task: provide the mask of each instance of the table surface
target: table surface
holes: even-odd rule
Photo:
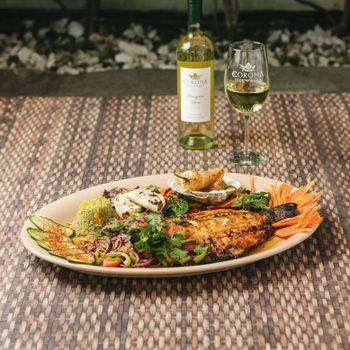
[[[350,271],[349,258],[350,222],[349,215],[350,161],[350,94],[283,95],[271,95],[263,109],[251,118],[252,145],[255,149],[266,152],[270,158],[268,163],[249,170],[254,174],[273,178],[279,177],[296,185],[302,185],[310,175],[323,193],[322,210],[325,220],[319,230],[308,240],[283,254],[231,271],[196,277],[169,280],[113,279],[84,275],[41,261],[25,251],[19,239],[20,230],[27,215],[53,200],[90,186],[123,178],[195,168],[222,166],[233,172],[248,171],[230,164],[229,157],[232,148],[239,146],[242,133],[238,116],[220,96],[216,101],[217,148],[203,152],[187,152],[178,147],[176,137],[176,96],[101,98],[66,97],[62,98],[0,98],[1,193],[0,278],[0,349],[123,349],[127,348],[160,349],[244,348],[269,349],[344,349],[350,347]]]

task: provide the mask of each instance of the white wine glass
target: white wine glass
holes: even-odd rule
[[[224,87],[226,96],[231,106],[237,111],[243,115],[244,121],[244,147],[242,151],[234,152],[231,159],[233,163],[240,165],[246,165],[248,166],[260,164],[267,160],[267,156],[263,154],[255,152],[249,149],[249,119],[252,114],[261,108],[267,97],[269,89],[269,78],[267,57],[265,47],[262,43],[248,41],[234,42],[229,47],[227,62],[224,79]]]

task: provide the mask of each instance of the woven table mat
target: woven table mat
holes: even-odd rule
[[[302,244],[277,256],[231,271],[190,278],[155,280],[104,278],[80,274],[42,261],[27,253],[19,239],[20,230],[27,215],[53,200],[90,186],[123,178],[189,169],[222,166],[232,172],[244,172],[248,170],[234,166],[228,161],[232,148],[240,145],[242,125],[223,97],[216,100],[216,120],[218,147],[206,152],[190,152],[182,150],[177,143],[177,115],[176,97],[78,98],[0,98],[1,233],[0,238],[0,348],[7,349],[219,349],[350,349],[350,268],[349,264],[350,152],[350,94],[323,94],[319,95],[271,95],[262,110],[251,118],[251,140],[254,149],[269,154],[269,163],[251,169],[254,174],[274,178],[279,177],[296,185],[304,184],[308,176],[313,177],[323,194],[322,211],[325,221],[317,232]]]

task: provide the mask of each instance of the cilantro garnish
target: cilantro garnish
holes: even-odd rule
[[[208,247],[203,247],[199,245],[196,245],[194,249],[194,253],[198,255],[203,254],[201,253],[206,252],[208,251]]]
[[[134,231],[131,240],[138,250],[152,253],[160,262],[164,266],[168,266],[172,264],[172,262],[178,262],[187,257],[188,253],[182,246],[186,239],[182,233],[176,233],[171,237],[161,230],[167,225],[161,220],[162,218],[160,214],[153,213],[148,215],[148,224],[145,226]]]
[[[118,232],[122,231],[124,227],[124,223],[121,221],[116,221],[116,222],[104,227],[100,230],[100,234],[104,235],[112,232]]]
[[[148,214],[148,222],[150,225],[159,227],[160,225],[160,229],[163,225],[162,220],[162,215],[158,213],[152,212]]]
[[[181,198],[175,199],[174,196],[169,195],[167,198],[167,204],[163,210],[164,214],[169,216],[173,215],[178,216],[184,215],[188,210],[189,209],[188,202],[185,198]]]
[[[188,256],[188,252],[185,250],[175,247],[170,251],[170,255],[175,261],[179,261],[187,257]]]
[[[267,192],[253,192],[255,193],[243,194],[242,194],[240,198],[232,204],[232,207],[236,209],[242,209],[256,211],[264,210],[268,209],[268,205],[270,198],[270,194]]]
[[[174,221],[171,219],[166,219],[162,213],[151,213],[147,214],[135,214],[125,219],[116,221],[105,227],[100,231],[101,235],[108,235],[123,234],[126,240],[131,242],[138,251],[151,253],[163,266],[182,265],[190,261],[198,263],[207,255],[209,248],[197,245],[193,251],[184,250],[184,244],[192,240],[185,237],[184,233],[185,229],[180,229],[172,235],[168,234],[169,227]],[[180,199],[186,205],[177,203],[174,207],[177,214],[182,213],[188,210],[187,201]],[[172,197],[171,204],[179,202]],[[179,207],[183,210],[178,211]]]

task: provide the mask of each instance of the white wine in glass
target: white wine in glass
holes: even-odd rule
[[[267,97],[269,89],[269,83],[268,64],[266,52],[264,45],[257,42],[243,41],[231,44],[229,48],[227,63],[227,67],[225,71],[224,86],[227,99],[233,108],[243,115],[245,124],[244,131],[244,147],[242,151],[234,152],[231,159],[235,164],[242,165],[255,165],[263,163],[267,160],[267,156],[263,154],[255,152],[249,149],[249,119],[251,114],[259,110],[263,105]]]

